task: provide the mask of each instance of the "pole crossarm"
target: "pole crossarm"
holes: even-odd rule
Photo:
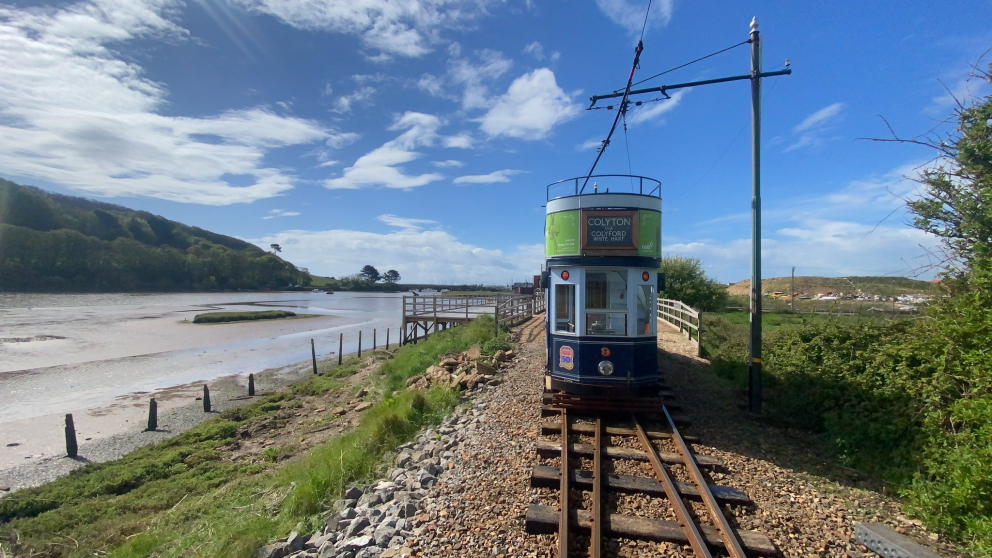
[[[684,88],[720,83],[744,80],[749,80],[755,77],[751,73],[742,75],[691,82],[634,90],[626,93],[628,97],[633,95],[649,93],[659,93],[668,97],[667,91]],[[599,100],[621,97],[625,95],[625,92],[615,92],[604,95],[594,95],[590,97],[591,104],[589,108],[593,108]],[[792,70],[788,67],[787,69],[771,72],[762,72],[757,74],[757,78],[773,77],[783,75],[791,75]]]

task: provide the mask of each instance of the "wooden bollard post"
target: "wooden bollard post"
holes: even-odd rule
[[[390,333],[389,328],[387,328],[386,335],[386,348],[387,352],[389,350],[390,340]]]
[[[377,331],[374,327],[373,332],[373,353],[377,348]]]
[[[311,339],[312,358],[313,374],[317,375],[317,364],[315,352],[315,348],[314,339]]]
[[[206,384],[204,384],[203,389],[203,395],[202,399],[203,403],[203,408],[204,412],[211,412],[211,403],[210,399],[209,390]]]
[[[149,404],[149,409],[147,425],[146,431],[155,431],[157,428],[157,404],[154,398],[151,398]]]
[[[358,352],[357,350],[358,357],[361,357],[362,347],[362,333],[360,330],[358,333]]]
[[[343,333],[339,333],[339,338],[338,365],[342,365],[343,353]]]
[[[78,447],[72,414],[65,414],[65,432],[67,457],[74,458],[78,456]]]
[[[249,374],[248,381],[248,395],[250,396],[254,396],[255,394],[255,389],[254,378],[253,374]]]

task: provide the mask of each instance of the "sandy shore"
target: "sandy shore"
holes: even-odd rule
[[[203,383],[179,385],[146,394],[132,394],[121,397],[112,404],[74,413],[80,455],[75,459],[65,458],[64,415],[49,415],[5,424],[0,447],[0,485],[13,491],[50,482],[89,462],[104,462],[116,459],[142,446],[175,436],[224,411],[247,403],[277,388],[305,378],[312,373],[311,362],[305,361],[291,365],[268,370],[255,375],[256,398],[247,397],[247,375],[230,375],[208,382],[213,412],[204,414],[201,399]],[[153,432],[143,432],[147,422],[148,400],[153,396],[158,404],[158,430]]]

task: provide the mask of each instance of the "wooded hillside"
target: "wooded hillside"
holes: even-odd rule
[[[50,292],[175,291],[179,290],[284,288],[290,285],[309,285],[308,273],[248,242],[168,220],[150,213],[81,198],[54,194],[0,179],[0,291]]]

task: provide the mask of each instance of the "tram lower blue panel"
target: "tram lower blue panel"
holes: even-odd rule
[[[551,334],[551,350],[549,356],[552,379],[589,385],[614,386],[637,386],[654,384],[658,381],[657,352],[657,338],[584,337],[562,336]],[[608,376],[601,375],[598,370],[599,363],[605,360],[610,361],[614,367],[614,372]]]

